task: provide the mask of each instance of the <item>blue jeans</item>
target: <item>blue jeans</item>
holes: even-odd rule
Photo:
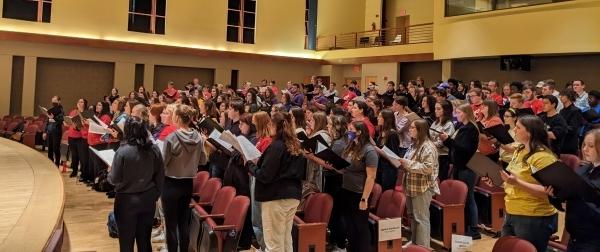
[[[538,251],[546,251],[550,236],[557,231],[558,217],[558,213],[550,216],[530,216],[512,215],[507,213],[504,222],[502,229],[502,236],[515,236],[528,241],[534,245]]]
[[[476,202],[474,196],[474,190],[475,182],[477,175],[471,169],[465,168],[467,169],[461,169],[456,172],[457,176],[457,179],[463,182],[467,185],[468,189],[466,201],[465,206],[465,235],[469,236],[473,236],[479,234],[478,221],[478,210]]]
[[[588,240],[584,240],[573,238],[571,238],[568,243],[567,252],[599,252],[600,250],[600,241]]]

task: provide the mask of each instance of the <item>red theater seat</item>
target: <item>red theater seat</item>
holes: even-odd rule
[[[199,193],[194,193],[194,198],[197,198],[197,200],[193,199],[191,203],[193,204],[197,204],[201,206],[212,206],[218,191],[221,188],[222,184],[219,178],[211,178],[206,181],[206,182],[202,188]]]
[[[380,184],[375,183],[372,189],[369,199],[368,198],[369,204],[369,210],[372,212],[376,210],[379,200],[380,197],[382,192],[382,188]]]
[[[238,244],[246,215],[250,202],[249,198],[245,196],[236,196],[230,204],[224,215],[222,224],[216,224],[218,223],[214,218],[208,217],[202,225],[203,230],[202,233],[202,238],[200,244],[199,251],[213,251],[222,252],[237,251]]]
[[[209,217],[216,221],[222,221],[225,213],[235,196],[236,192],[235,188],[228,186],[226,186],[219,189],[215,197],[214,203],[212,207],[204,207],[197,204],[192,204],[192,218],[190,228],[190,242],[191,246],[190,249],[194,251],[198,250],[200,245],[199,242],[202,236],[202,223]]]
[[[300,210],[294,218],[293,234],[295,251],[299,252],[320,251],[325,251],[327,226],[330,218],[333,205],[333,199],[328,193],[312,193],[307,199],[301,212]]]
[[[495,186],[491,186],[479,179],[479,182],[474,189],[476,204],[477,202],[478,210],[479,222],[497,232],[501,231],[504,219],[504,215],[505,203],[504,201],[505,193],[503,188]]]
[[[461,181],[448,179],[440,183],[440,190],[441,194],[434,197],[430,206],[431,237],[438,240],[442,241],[445,248],[451,248],[451,234],[464,234],[464,210],[467,193],[467,185]]]
[[[403,192],[400,192],[393,189],[386,190],[381,196],[375,214],[369,213],[369,221],[371,225],[372,242],[376,245],[376,251],[383,252],[400,251],[402,246],[402,240],[400,239],[378,242],[379,239],[377,235],[378,231],[378,223],[381,219],[396,218],[402,218],[405,210],[406,198]]]
[[[518,238],[514,236],[506,236],[498,239],[494,245],[492,252],[536,252],[536,248],[529,242],[525,240]]]

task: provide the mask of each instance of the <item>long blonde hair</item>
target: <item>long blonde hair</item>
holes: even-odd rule
[[[463,104],[459,106],[458,105],[457,109],[464,113],[466,117],[466,119],[476,127],[479,132],[479,127],[477,127],[477,125],[473,110],[472,109],[470,104]]]
[[[271,131],[268,125],[270,121],[270,117],[267,112],[262,111],[260,111],[253,114],[254,124],[255,122],[256,132],[257,138],[271,137]]]

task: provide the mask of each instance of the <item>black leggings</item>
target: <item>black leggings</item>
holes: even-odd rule
[[[369,251],[370,241],[371,236],[368,221],[368,210],[360,210],[359,205],[362,195],[361,193],[352,192],[344,189],[340,191],[340,196],[342,201],[343,207],[341,210],[342,218],[346,232],[347,232],[348,246],[347,251],[352,252],[358,252]]]
[[[71,166],[73,174],[77,174],[80,169],[83,175],[85,169],[87,169],[88,161],[88,148],[85,139],[81,138],[68,138],[68,142],[71,155]]]
[[[153,188],[144,192],[136,193],[117,193],[115,198],[114,207],[115,216],[119,233],[119,244],[121,252],[125,252],[134,251],[134,244],[137,244],[137,251],[142,252],[152,252],[151,237],[152,227],[154,219],[154,215],[156,207],[156,202],[158,198],[158,192],[156,188]]]
[[[47,134],[48,156],[50,160],[54,162],[57,167],[60,166],[61,155],[60,148],[61,144],[62,132],[58,131],[56,132],[47,133]]]
[[[190,226],[191,211],[189,207],[190,200],[192,199],[193,185],[193,178],[187,178],[177,179],[169,177],[165,177],[164,184],[164,188],[161,197],[164,214],[166,231],[167,249],[170,251],[188,251]]]

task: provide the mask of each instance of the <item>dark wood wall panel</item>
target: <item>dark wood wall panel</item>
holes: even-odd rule
[[[531,58],[531,71],[500,71],[500,58],[474,59],[453,60],[452,67],[452,77],[466,81],[476,79],[484,81],[493,80],[497,80],[503,83],[513,81],[531,80],[535,82],[551,78],[555,80],[559,86],[559,90],[564,88],[564,84],[568,81],[576,79],[583,79],[586,83],[586,89],[600,89],[600,54],[593,54],[589,55],[556,56],[534,57]]]
[[[76,60],[45,58],[37,58],[35,101],[36,113],[38,113],[37,109],[37,105],[50,106],[50,100],[53,95],[59,95],[62,99],[62,103],[66,110],[73,108],[79,98],[86,98],[91,103],[101,100],[103,96],[109,94],[114,82],[114,63]]]
[[[24,65],[24,56],[13,56],[12,67],[11,83],[10,104],[10,115],[22,114],[21,108],[22,102],[23,87]]]
[[[154,69],[154,89],[160,92],[165,89],[168,81],[173,81],[178,89],[184,89],[184,86],[194,78],[198,78],[201,84],[214,84],[214,74],[215,70],[213,69],[198,68],[188,67],[168,66],[156,65]]]
[[[430,86],[436,83],[441,79],[442,67],[441,61],[431,61],[427,62],[402,62],[400,65],[400,80],[406,84],[410,80],[416,80],[417,77],[420,76],[424,78],[426,86]]]

